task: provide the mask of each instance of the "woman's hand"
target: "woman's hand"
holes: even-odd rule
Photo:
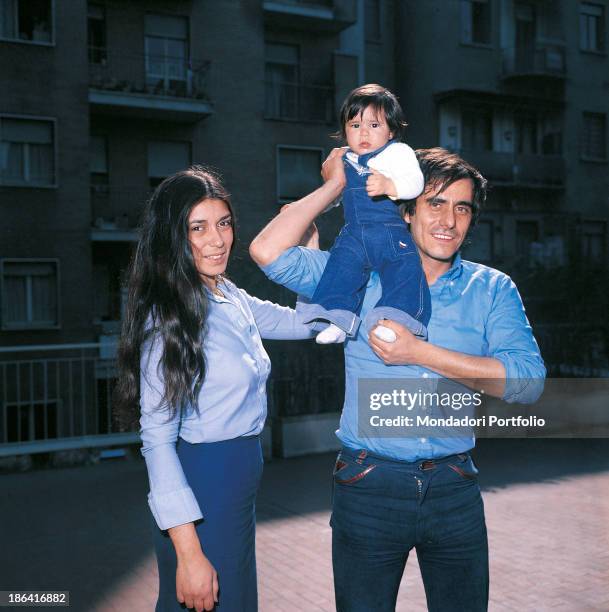
[[[348,148],[349,147],[342,147],[340,148],[334,148],[330,153],[322,165],[321,174],[324,182],[335,181],[340,184],[340,189],[344,188],[346,181],[343,164],[343,157]]]
[[[197,558],[179,559],[176,574],[176,593],[178,602],[185,604],[188,609],[194,608],[198,612],[209,611],[213,609],[218,600],[218,579],[216,571],[209,561],[201,551]]]
[[[194,608],[196,612],[211,611],[218,601],[218,579],[216,571],[203,552],[193,522],[169,528],[168,532],[176,551],[177,560],[176,583],[176,595],[178,602],[183,603],[190,609]]]

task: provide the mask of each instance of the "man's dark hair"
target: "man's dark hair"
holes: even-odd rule
[[[368,84],[357,88],[350,92],[343,104],[340,113],[340,136],[346,141],[346,124],[355,117],[359,117],[365,109],[371,106],[378,112],[383,111],[388,125],[395,140],[401,141],[407,124],[401,107],[395,95],[387,89],[377,84]]]
[[[462,179],[470,179],[473,184],[472,217],[472,225],[475,224],[486,199],[487,181],[478,170],[458,155],[440,147],[428,149],[420,149],[415,151],[424,179],[426,191],[431,188],[440,193],[453,183]],[[401,204],[400,211],[402,216],[415,214],[416,200],[408,200]]]

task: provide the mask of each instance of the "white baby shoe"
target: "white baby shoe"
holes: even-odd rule
[[[386,342],[391,343],[395,342],[397,338],[396,333],[391,329],[384,326],[380,325],[375,328],[373,333],[380,339]]]
[[[346,333],[341,329],[335,325],[331,324],[317,335],[316,339],[316,343],[321,344],[343,343],[346,338]]]

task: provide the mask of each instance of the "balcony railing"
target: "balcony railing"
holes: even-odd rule
[[[145,203],[152,193],[152,189],[133,190],[116,188],[106,184],[95,184],[90,186],[91,207],[92,215],[92,227],[104,231],[126,231],[133,230],[139,225],[141,212]]]
[[[564,184],[564,159],[558,155],[546,155],[503,153],[490,151],[462,150],[459,155],[479,169],[486,178],[496,185],[532,187],[549,188],[562,188]]]
[[[137,440],[137,434],[119,434],[112,417],[112,394],[116,373],[113,351],[101,344],[56,345],[0,348],[0,456],[28,452],[46,452],[80,447],[105,445]]]
[[[116,364],[116,335],[100,337],[105,340],[98,343],[0,347],[0,457],[4,456],[133,443],[139,440],[137,432],[120,433],[112,412],[112,396],[117,375]],[[303,343],[291,343],[291,347],[281,346],[288,343],[271,343],[268,349],[278,368],[269,382],[269,417],[339,411],[343,399],[343,369],[336,352],[317,351],[314,346],[303,349]]]
[[[539,76],[557,78],[565,78],[566,72],[565,47],[554,44],[538,44],[531,47],[515,47],[503,49],[503,74],[504,78],[523,76]]]
[[[93,89],[176,98],[184,98],[207,99],[206,78],[209,67],[209,62],[196,61],[180,57],[161,56],[149,54],[128,54],[111,52],[104,48],[89,47],[89,86]]]
[[[326,85],[304,85],[299,83],[279,82],[267,82],[265,84],[265,118],[269,119],[303,121],[330,123],[334,122],[334,88]]]

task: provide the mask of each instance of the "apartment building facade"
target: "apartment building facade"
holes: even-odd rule
[[[121,287],[143,205],[150,192],[165,176],[192,163],[209,164],[222,172],[236,203],[243,247],[282,203],[296,199],[319,184],[319,166],[334,142],[330,136],[336,129],[336,109],[345,94],[362,79],[366,40],[362,21],[366,3],[359,0],[199,1],[76,2],[4,0],[0,8],[0,137],[3,155],[0,194],[5,212],[2,233],[2,314],[0,341],[6,345],[90,341],[117,333],[124,299]],[[247,285],[259,285],[261,279],[242,248],[232,274]],[[340,224],[340,213],[329,216],[327,236]],[[392,48],[374,41],[375,50]]]
[[[392,5],[388,2],[356,0],[164,0],[118,1],[1,0],[0,7],[0,199],[4,219],[0,227],[0,347],[0,443],[24,443],[113,431],[110,398],[115,372],[113,358],[125,301],[123,279],[135,244],[142,208],[154,187],[166,176],[193,163],[210,165],[223,174],[237,208],[240,243],[229,272],[233,280],[256,295],[287,302],[290,295],[267,282],[247,254],[247,244],[285,202],[299,198],[320,184],[320,163],[335,144],[337,108],[348,91],[371,75],[383,83],[392,79]],[[273,396],[289,411],[303,411],[294,401],[305,372],[309,407],[319,411],[319,398],[329,399],[335,411],[340,404],[342,366],[339,349],[303,357],[302,346],[269,346],[277,364]],[[325,246],[329,245],[341,223],[341,210],[334,210],[320,221]],[[298,358],[288,360],[285,350]]]
[[[467,0],[419,2],[408,0],[397,5],[399,28],[416,23],[396,48],[397,89],[409,112],[411,140],[418,146],[442,146],[457,151],[477,166],[490,181],[488,205],[465,256],[497,266],[517,275],[524,269],[559,267],[578,259],[591,266],[607,265],[609,253],[607,174],[607,113],[609,109],[606,17],[607,3],[602,0],[581,1],[511,0]]]
[[[606,0],[229,0],[73,0],[0,0],[0,262],[0,348],[0,380],[17,380],[0,391],[0,443],[112,431],[110,410],[114,349],[124,306],[123,284],[144,202],[162,178],[193,163],[208,164],[222,172],[238,210],[240,243],[229,274],[253,294],[289,304],[289,293],[265,281],[245,250],[254,234],[285,204],[318,186],[320,162],[333,146],[338,107],[348,91],[361,82],[381,82],[397,92],[408,117],[407,141],[414,147],[444,146],[460,152],[488,176],[491,188],[486,208],[464,256],[501,268],[516,276],[535,323],[544,322],[548,297],[559,292],[550,284],[542,301],[531,299],[525,281],[537,270],[551,270],[578,260],[593,269],[608,262],[607,140],[608,82]],[[298,343],[268,343],[274,364],[271,398],[283,415],[340,409],[342,391],[342,353],[340,348]],[[595,348],[588,359],[600,364],[607,360],[607,341],[597,329],[588,336],[568,328],[580,346]],[[323,246],[329,246],[342,222],[342,212],[337,208],[319,220]],[[83,347],[90,347],[73,362],[55,356],[61,347]],[[555,305],[562,325],[570,325],[561,294]],[[18,348],[36,346],[35,358],[19,361]],[[542,339],[542,350],[566,337],[551,332]],[[93,396],[94,413],[75,422],[89,404]],[[80,391],[67,395],[75,379]]]

